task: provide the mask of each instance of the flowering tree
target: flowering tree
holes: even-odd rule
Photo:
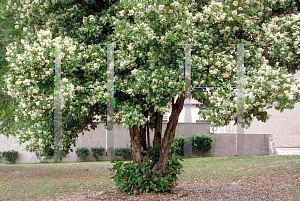
[[[6,7],[7,0],[4,0],[0,2],[0,97],[1,101],[0,108],[0,120],[4,118],[8,120],[6,123],[8,128],[11,128],[13,122],[9,120],[13,119],[13,115],[15,108],[16,99],[12,98],[13,97],[6,95],[5,96],[3,91],[2,93],[2,88],[5,84],[4,80],[3,79],[3,75],[7,74],[9,70],[7,70],[11,67],[9,66],[5,59],[6,47],[9,43],[14,42],[20,35],[20,30],[14,28],[14,22],[18,16],[16,12],[10,12],[6,11],[5,7]]]
[[[198,43],[202,45],[192,46],[193,86],[227,86],[227,88],[207,89],[192,89],[192,97],[208,107],[198,112],[217,126],[226,126],[236,115],[236,93],[231,86],[235,85],[236,65],[235,44],[242,43],[248,44],[245,49],[245,124],[249,126],[254,117],[264,122],[269,118],[266,109],[273,108],[281,111],[294,108],[299,96],[299,81],[291,79],[291,74],[300,68],[300,55],[295,53],[299,50],[300,15],[294,0],[281,1],[277,0],[267,1],[203,1],[193,4],[192,1],[150,0],[146,2],[121,0],[107,9],[101,9],[88,17],[84,16],[78,26],[78,30],[68,29],[66,16],[76,16],[79,12],[77,6],[70,1],[69,7],[63,7],[67,13],[60,16],[53,14],[46,15],[50,6],[50,1],[27,1],[12,7],[19,10],[21,16],[20,25],[24,32],[24,38],[18,43],[10,44],[7,48],[7,60],[13,69],[5,80],[7,84],[6,92],[13,97],[23,97],[20,101],[21,106],[16,113],[15,121],[19,121],[24,133],[17,136],[20,142],[31,141],[26,147],[29,151],[45,150],[53,145],[53,122],[47,120],[53,119],[53,57],[56,44],[62,43],[63,77],[63,85],[68,87],[63,89],[63,148],[66,154],[69,152],[71,144],[75,144],[78,133],[86,130],[89,124],[94,130],[96,123],[92,121],[98,115],[102,121],[106,120],[106,48],[97,44],[105,42],[122,44],[115,47],[115,96],[116,100],[115,123],[121,122],[130,132],[132,154],[135,163],[141,163],[143,156],[141,147],[146,148],[146,123],[155,130],[153,146],[160,148],[159,160],[155,165],[160,174],[165,175],[168,157],[179,115],[182,110],[185,98],[184,73],[184,49],[179,47],[177,43],[193,44]],[[162,115],[171,108],[171,115],[161,142]],[[74,90],[73,85],[82,86],[104,86],[97,89],[88,91]],[[286,13],[279,15],[278,9],[284,9]],[[39,24],[38,20],[45,23]]]
[[[53,43],[52,39],[56,37],[59,32],[63,35],[68,35],[75,39],[76,37],[78,42],[83,39],[78,28],[82,26],[83,16],[88,16],[95,13],[99,15],[101,10],[109,8],[107,3],[96,5],[92,1],[73,2],[56,2],[56,3],[49,1],[42,2],[28,1],[25,2],[21,1],[13,1],[7,0],[8,4],[4,6],[8,15],[11,15],[17,12],[19,17],[15,22],[12,27],[15,27],[15,32],[20,31],[22,34],[23,41],[27,41],[40,30],[45,30],[49,29],[53,31],[50,35],[50,39],[46,42]],[[10,134],[15,136],[18,132],[18,130],[22,130],[29,127],[25,125],[32,119],[31,118],[27,119],[24,126],[22,124],[22,118],[17,118],[17,114],[18,109],[7,107],[10,105],[4,105],[5,112],[4,121],[0,127],[1,133],[7,136]],[[50,135],[45,135],[44,138],[39,137],[39,141],[45,142],[45,147],[42,149],[36,149],[36,151],[41,151],[46,155],[53,156],[53,150],[50,145],[54,143]],[[52,61],[54,57],[50,58],[46,63],[51,61],[52,66],[47,68],[49,71],[42,78],[48,77],[42,83],[47,88],[52,84],[53,87],[53,70],[54,64]],[[12,72],[16,66],[14,64],[7,67],[1,66],[1,72],[3,69],[0,80],[4,80],[3,74],[12,75]],[[90,36],[84,38],[85,43],[88,44],[96,43],[100,40],[104,40],[106,38]],[[1,81],[1,92],[3,87],[4,93],[11,98],[10,93],[5,93],[6,87],[10,87],[10,82],[5,88]],[[14,107],[18,106],[22,108],[24,105],[19,99],[14,106]],[[75,142],[76,137],[71,137],[66,140],[71,143]],[[76,125],[80,125],[81,118],[73,123]],[[12,45],[20,45],[20,39],[17,43],[12,43]],[[31,101],[22,100],[27,104],[31,104]],[[31,69],[26,69],[28,66],[23,66],[29,73]],[[104,35],[109,30],[105,30],[101,33]],[[37,36],[31,40],[33,41],[37,41]],[[11,59],[7,59],[7,63],[11,63]],[[52,88],[48,95],[54,92]],[[59,26],[63,28],[62,30],[58,30]],[[9,21],[14,23],[14,18]],[[31,110],[28,106],[27,113]],[[32,59],[28,64],[31,66]],[[30,151],[34,151],[33,146]],[[54,48],[54,44],[50,47]],[[50,105],[45,105],[50,107]],[[51,106],[53,109],[53,104]]]

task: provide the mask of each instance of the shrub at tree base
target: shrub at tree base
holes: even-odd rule
[[[18,157],[18,152],[13,150],[11,151],[6,151],[2,152],[2,156],[8,161],[12,163],[15,162]]]
[[[103,152],[106,150],[102,147],[92,147],[91,149],[94,159],[95,157],[97,161],[98,160],[98,156],[103,156]]]
[[[181,174],[183,166],[179,161],[180,159],[176,156],[174,148],[171,148],[168,161],[167,168],[168,172],[163,176],[156,173],[155,161],[158,161],[157,155],[151,155],[151,161],[147,161],[144,156],[143,163],[132,163],[134,162],[125,163],[121,161],[117,161],[113,160],[110,162],[114,163],[113,168],[112,178],[113,178],[119,191],[123,192],[127,195],[134,194],[132,193],[139,194],[143,192],[151,192],[154,194],[173,190],[177,185],[178,178],[177,175]]]
[[[88,148],[82,147],[84,148],[77,148],[75,152],[76,152],[77,156],[78,157],[82,160],[83,160],[89,155],[89,151]]]
[[[193,142],[193,147],[195,148],[203,153],[205,153],[205,152],[210,150],[212,148],[213,144],[213,142],[214,142],[212,137],[208,135],[195,134],[192,136]]]

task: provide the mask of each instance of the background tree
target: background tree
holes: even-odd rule
[[[97,124],[92,120],[99,115],[102,121],[106,120],[106,88],[81,92],[72,90],[72,86],[106,86],[106,47],[98,47],[97,43],[112,42],[124,44],[115,47],[115,96],[116,100],[115,117],[117,123],[123,121],[123,125],[129,129],[134,163],[141,163],[143,156],[141,148],[146,146],[145,124],[149,123],[151,129],[155,129],[154,147],[160,147],[159,161],[155,164],[158,173],[165,175],[171,143],[174,137],[179,115],[182,110],[184,102],[184,48],[178,48],[177,43],[202,43],[198,46],[193,46],[192,58],[193,74],[192,85],[213,86],[229,86],[225,89],[199,90],[192,90],[193,98],[206,105],[206,109],[199,112],[216,126],[225,126],[236,117],[236,92],[230,87],[235,84],[236,47],[230,44],[252,43],[245,48],[245,124],[249,126],[254,117],[264,122],[269,118],[266,109],[273,108],[280,110],[293,108],[299,96],[299,81],[291,79],[290,73],[300,68],[299,55],[295,53],[299,48],[300,15],[294,0],[284,2],[275,0],[269,2],[261,1],[199,1],[194,4],[190,1],[143,1],[121,1],[91,13],[87,17],[77,10],[78,4],[51,3],[47,0],[45,4],[32,2],[20,4],[20,24],[24,32],[18,48],[12,45],[8,47],[8,59],[15,68],[5,79],[8,86],[4,89],[14,97],[21,93],[24,100],[19,103],[24,107],[19,109],[16,119],[23,122],[24,133],[18,135],[19,142],[32,141],[26,146],[29,151],[44,150],[53,144],[53,123],[46,120],[53,118],[53,87],[53,67],[54,43],[63,42],[63,84],[71,86],[63,91],[63,147],[65,154],[69,152],[71,144],[75,144],[78,133],[88,129],[89,124],[93,130]],[[161,116],[170,109],[171,113],[162,142],[160,137],[162,125]],[[278,8],[286,9],[290,12],[278,15]],[[78,19],[78,25],[74,22],[67,26],[68,20]],[[49,8],[60,8],[51,14]],[[99,6],[101,2],[87,1],[93,3]],[[272,51],[267,53],[271,45]]]
[[[52,31],[51,39],[56,37],[58,34],[66,36],[67,35],[73,38],[80,38],[77,40],[84,40],[87,44],[91,44],[95,42],[95,40],[103,39],[109,30],[108,24],[104,26],[101,36],[95,37],[91,35],[89,37],[83,38],[80,36],[80,32],[78,28],[82,25],[82,18],[94,14],[99,15],[100,11],[109,7],[109,2],[101,1],[57,1],[55,2],[47,1],[36,3],[33,1],[27,1],[27,3],[18,0],[16,1],[7,1],[1,2],[1,13],[5,13],[4,17],[7,16],[4,20],[0,22],[1,27],[5,27],[6,31],[0,33],[3,38],[1,45],[1,51],[4,52],[0,54],[1,60],[1,66],[0,71],[1,75],[0,79],[1,85],[1,90],[5,85],[7,88],[7,83],[4,82],[4,74],[10,75],[9,68],[13,71],[13,69],[5,59],[6,47],[10,43],[17,42],[14,45],[20,44],[20,38],[13,40],[14,32],[18,32],[20,36],[20,30],[25,31],[21,37],[28,39],[34,33],[39,30],[49,27]],[[10,106],[10,99],[6,100],[5,98],[12,97],[5,92],[2,93],[6,95],[2,96],[6,104],[1,104],[0,113],[4,119],[4,121],[0,127],[1,133],[7,136],[11,135],[15,136],[19,130],[26,128],[26,125],[22,125],[22,121],[15,121],[14,117],[17,116],[12,112],[18,109],[15,107],[23,106],[18,102],[14,102],[13,107]],[[53,140],[48,139],[52,142],[48,143],[43,153],[47,156],[53,156],[53,149],[50,148]],[[51,81],[43,83],[47,89],[50,85]],[[15,19],[16,13],[20,13],[18,20]],[[79,77],[82,71],[74,75]],[[79,125],[80,120],[79,120],[73,124]],[[16,97],[14,101],[18,101]],[[111,1],[112,3],[116,1]]]
[[[1,100],[0,109],[0,120],[5,120],[4,126],[5,124],[9,131],[14,122],[13,121],[14,111],[18,104],[17,99],[10,96],[5,93],[2,89],[6,84],[3,79],[3,76],[9,72],[10,67],[5,59],[6,50],[6,46],[11,43],[20,40],[20,36],[21,32],[17,25],[15,29],[15,23],[18,17],[18,11],[10,11],[6,10],[7,0],[1,0],[0,3],[0,87],[0,102]]]

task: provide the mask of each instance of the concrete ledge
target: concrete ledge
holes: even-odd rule
[[[211,156],[219,157],[222,156],[235,156],[236,154],[236,134],[234,133],[211,133],[212,138],[214,139],[214,143],[213,147],[211,151]],[[270,137],[272,134],[265,133],[267,134],[244,134],[245,138],[245,156],[254,156],[269,155],[269,147]]]

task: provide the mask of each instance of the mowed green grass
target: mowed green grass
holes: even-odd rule
[[[99,162],[56,163],[24,164],[0,164],[0,200],[54,200],[64,195],[73,194],[79,194],[90,191],[108,191],[116,188],[114,182],[110,177],[111,172],[104,167],[113,165],[108,161],[103,161]],[[179,177],[179,182],[189,182],[230,181],[232,182],[240,180],[251,183],[254,185],[269,185],[279,190],[289,194],[296,200],[300,194],[300,156],[257,156],[259,157],[243,158],[213,157],[184,159],[183,163],[184,167],[184,172]],[[288,185],[288,188],[278,187],[282,183]]]

